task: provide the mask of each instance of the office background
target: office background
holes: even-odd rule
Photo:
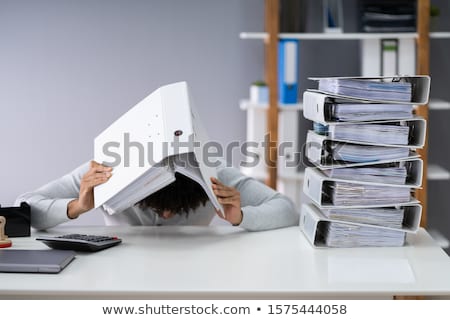
[[[239,39],[240,31],[263,31],[264,0],[78,0],[0,0],[0,142],[2,154],[0,158],[0,203],[5,206],[13,203],[17,195],[35,188],[70,171],[82,163],[91,159],[93,154],[93,139],[114,120],[159,86],[184,79],[190,84],[193,96],[211,138],[224,144],[236,140],[245,141],[245,113],[238,108],[239,100],[248,97],[249,83],[264,77],[263,41],[244,41]],[[313,85],[305,79],[309,76],[342,75],[357,75],[360,71],[359,41],[311,41],[304,45],[300,43],[300,92]],[[450,112],[434,111],[430,113],[430,161],[450,170],[449,129]],[[431,40],[431,54],[432,98],[450,99],[449,81],[450,67],[448,60],[450,45],[448,41]],[[429,182],[429,226],[436,225],[450,233],[450,185],[448,181]],[[344,32],[357,31],[357,0],[345,0],[344,5]],[[321,32],[321,2],[308,0],[308,32]],[[431,1],[442,9],[437,28],[441,31],[450,31],[450,3],[444,0]],[[91,214],[73,222],[80,224],[103,224],[99,214]],[[232,161],[236,166],[241,158],[236,153]],[[311,122],[301,121],[303,128],[309,128]]]

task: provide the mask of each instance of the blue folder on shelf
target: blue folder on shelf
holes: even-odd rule
[[[298,102],[298,64],[299,40],[293,39],[283,39],[279,41],[278,69],[279,71],[278,83],[279,97],[279,102],[286,104]]]

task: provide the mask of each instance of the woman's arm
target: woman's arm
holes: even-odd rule
[[[239,226],[251,231],[260,231],[298,225],[299,221],[299,213],[290,199],[285,196],[254,179],[244,175],[234,168],[228,167],[222,167],[218,169],[218,179],[225,185],[235,188],[239,191],[242,213],[242,220]]]
[[[23,202],[27,202],[31,208],[31,226],[37,229],[46,229],[71,220],[68,216],[68,204],[72,201],[78,198],[80,190],[80,183],[83,176],[89,169],[89,163],[86,163],[67,174],[62,177],[48,183],[34,191],[28,192],[21,195],[16,199],[16,206]]]

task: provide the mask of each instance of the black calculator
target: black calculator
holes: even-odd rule
[[[77,234],[66,234],[68,235],[52,236],[41,236],[35,239],[43,242],[49,247],[55,249],[65,250],[84,251],[97,251],[102,250],[119,244],[123,241],[117,237],[97,235]]]

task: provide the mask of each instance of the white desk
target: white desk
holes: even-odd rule
[[[271,299],[276,298],[387,298],[397,295],[450,295],[450,259],[433,241],[424,229],[409,238],[407,246],[395,248],[313,249],[297,227],[254,233],[243,231],[238,228],[224,227],[62,227],[53,229],[45,234],[82,233],[116,235],[124,239],[121,245],[94,253],[79,253],[76,259],[59,274],[0,274],[0,298],[55,298],[166,299],[183,298],[187,299],[206,298],[214,299],[229,298]],[[34,240],[37,233],[30,238],[13,238],[13,249],[47,248],[44,244]]]

